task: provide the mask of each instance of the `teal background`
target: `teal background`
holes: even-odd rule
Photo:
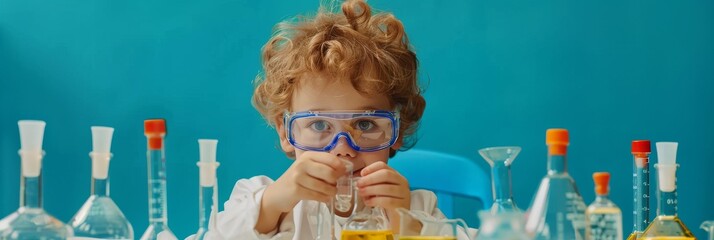
[[[612,198],[623,210],[625,233],[630,233],[632,221],[630,140],[680,141],[678,175],[680,216],[701,239],[705,236],[699,225],[703,220],[714,219],[714,182],[709,177],[713,167],[714,119],[714,1],[640,1],[513,1],[509,0],[457,1],[380,1],[370,1],[377,8],[392,11],[402,20],[419,57],[427,104],[417,147],[467,156],[487,167],[476,151],[480,148],[499,145],[522,145],[523,151],[513,165],[513,186],[516,203],[526,209],[545,170],[544,131],[552,126],[571,129],[569,169],[588,205],[593,199],[592,171],[612,172]],[[317,9],[318,1],[256,1],[234,0],[212,1],[94,1],[0,0],[0,216],[6,216],[18,207],[19,171],[17,119],[41,119],[47,121],[44,145],[44,207],[61,220],[68,221],[89,195],[90,174],[91,124],[116,127],[111,166],[111,195],[133,224],[137,239],[147,226],[146,146],[142,122],[145,118],[162,117],[168,119],[167,153],[169,225],[181,239],[197,230],[198,138],[218,138],[220,201],[226,201],[236,180],[262,174],[277,178],[291,163],[276,147],[277,137],[250,104],[253,78],[260,72],[260,48],[270,36],[272,26],[280,20]],[[656,207],[655,186],[652,187],[652,218]]]

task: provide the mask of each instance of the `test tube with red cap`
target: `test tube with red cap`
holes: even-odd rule
[[[649,224],[650,220],[649,215],[650,210],[649,203],[650,193],[649,188],[649,159],[651,151],[651,144],[649,140],[634,140],[631,144],[631,150],[633,157],[633,222],[633,231],[627,239],[632,240],[639,238]]]
[[[141,238],[143,240],[166,239],[178,239],[168,227],[167,206],[166,181],[166,166],[164,138],[166,134],[166,121],[163,119],[149,119],[144,121],[144,132],[147,139],[147,158],[148,182],[149,225]]]

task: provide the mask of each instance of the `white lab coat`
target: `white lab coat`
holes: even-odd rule
[[[329,219],[329,211],[325,204],[314,201],[304,200],[299,202],[285,217],[276,230],[266,234],[260,234],[254,228],[258,218],[261,200],[266,187],[275,181],[265,176],[257,176],[252,178],[239,180],[235,185],[229,200],[225,202],[223,211],[219,212],[216,218],[215,229],[206,235],[206,239],[230,239],[253,240],[310,240],[315,239],[317,230],[317,208],[322,207],[320,212],[324,214],[322,219]],[[411,210],[419,210],[430,214],[437,219],[446,218],[436,206],[437,200],[434,192],[423,190],[416,190],[411,192]],[[337,215],[335,229],[337,239],[339,239],[342,226],[347,220]],[[459,229],[459,240],[468,239],[462,229]],[[469,236],[475,236],[476,230],[469,228]]]

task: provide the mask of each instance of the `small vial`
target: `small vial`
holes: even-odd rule
[[[596,200],[586,208],[586,240],[619,240],[623,239],[622,214],[620,208],[615,205],[608,197],[609,191],[609,186],[610,174],[607,172],[595,172],[593,176],[595,184]]]

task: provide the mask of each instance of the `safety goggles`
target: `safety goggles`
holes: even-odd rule
[[[398,111],[370,110],[366,111],[312,111],[285,113],[284,118],[284,123],[286,127],[288,141],[296,148],[307,151],[329,151],[335,148],[340,138],[345,138],[346,142],[355,150],[363,152],[369,152],[378,151],[392,146],[398,138],[399,122]]]

